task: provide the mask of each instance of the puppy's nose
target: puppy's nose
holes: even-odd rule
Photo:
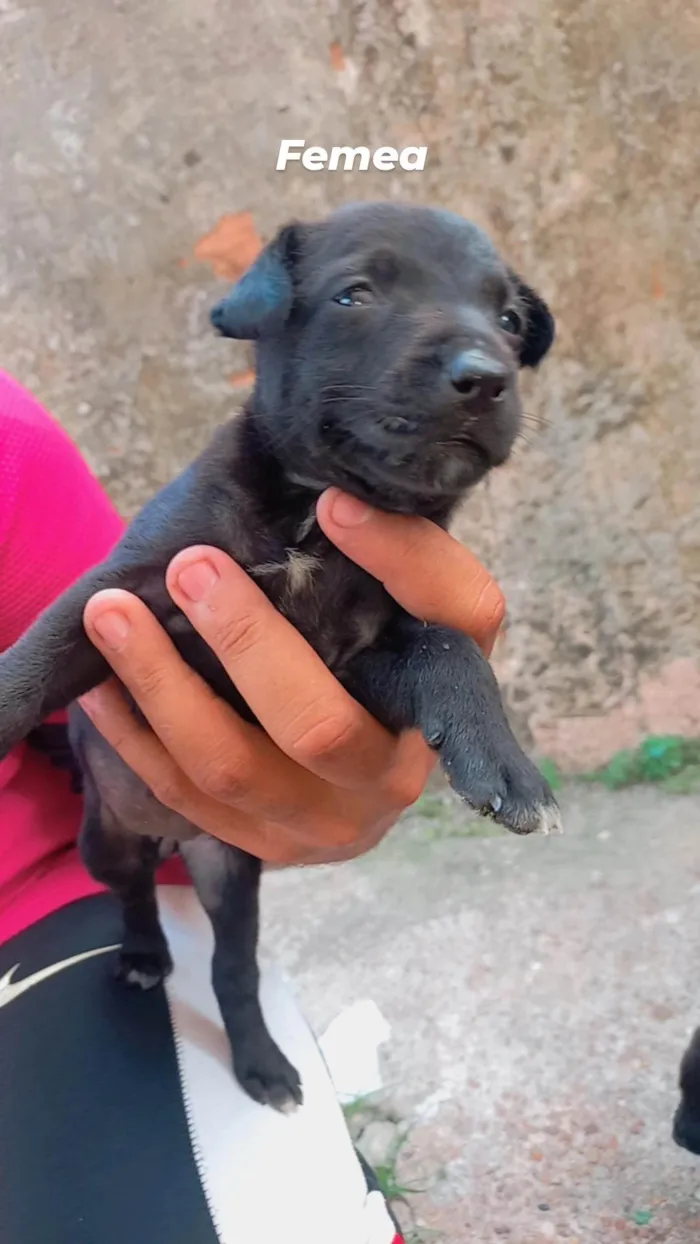
[[[473,400],[480,396],[492,401],[500,401],[506,392],[509,373],[507,366],[482,350],[476,348],[462,351],[453,358],[448,369],[449,379],[456,390],[468,400]]]

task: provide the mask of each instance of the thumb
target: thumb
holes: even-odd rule
[[[435,524],[424,518],[392,514],[376,509],[332,487],[322,495],[317,506],[318,522],[327,537],[353,561],[382,582],[389,594],[412,615],[429,622],[453,627],[469,635],[489,654],[505,614],[505,602],[501,590],[475,556],[459,542]]]

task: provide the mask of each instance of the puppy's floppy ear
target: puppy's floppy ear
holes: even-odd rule
[[[526,330],[520,353],[520,366],[534,368],[539,364],[552,346],[555,336],[555,320],[544,300],[530,287],[523,282],[517,274],[510,273],[517,285],[519,297],[525,308],[527,317]]]
[[[300,249],[303,226],[291,224],[281,229],[275,238],[262,251],[255,262],[224,299],[215,306],[211,313],[211,322],[221,335],[242,340],[256,340],[273,333],[282,327],[291,311],[294,289],[293,268]]]

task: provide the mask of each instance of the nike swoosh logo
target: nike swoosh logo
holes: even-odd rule
[[[20,965],[16,963],[0,980],[0,1009],[36,985],[56,974],[76,964],[87,960],[119,949],[119,944],[95,949],[78,954],[42,969],[17,982],[12,979]]]

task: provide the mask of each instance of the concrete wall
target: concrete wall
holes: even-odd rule
[[[543,752],[584,767],[651,731],[700,732],[700,504],[700,208],[697,153],[700,116],[700,18],[683,0],[474,0],[370,0],[237,3],[233,0],[102,0],[3,0],[0,4],[0,214],[0,338],[3,364],[37,392],[65,423],[127,513],[186,461],[245,392],[246,349],[212,339],[205,313],[219,287],[215,272],[234,271],[247,247],[291,215],[316,215],[344,199],[393,195],[444,204],[480,220],[557,311],[560,333],[556,355],[528,386],[528,441],[471,503],[459,528],[504,583],[511,617],[496,659],[519,729]],[[424,174],[274,172],[281,136],[322,143],[429,144]]]

